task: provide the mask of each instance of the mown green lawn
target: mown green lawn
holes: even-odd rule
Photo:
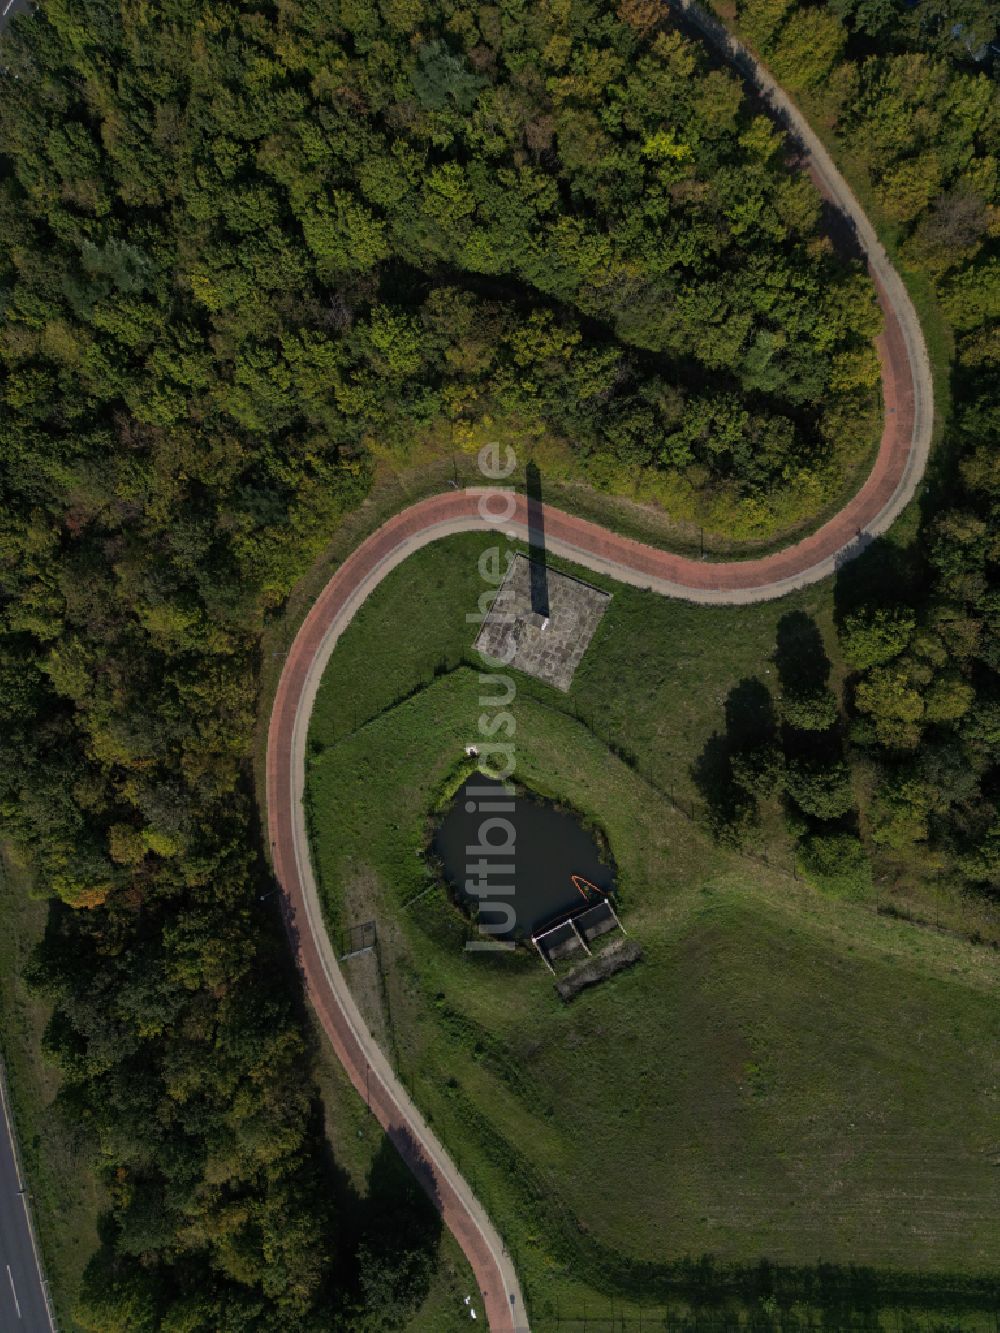
[[[961,1285],[994,1265],[997,1060],[990,954],[981,948],[875,915],[869,905],[833,901],[783,871],[780,821],[762,811],[759,839],[771,865],[720,845],[669,799],[699,800],[691,769],[723,718],[726,695],[746,675],[767,679],[778,621],[795,608],[830,628],[829,589],[754,608],[703,610],[620,587],[568,697],[519,676],[516,706],[518,778],[572,805],[604,828],[619,866],[622,918],[646,956],[637,966],[563,1007],[539,961],[527,953],[488,959],[462,951],[468,926],[435,884],[422,855],[431,806],[476,734],[480,689],[475,671],[460,665],[474,632],[463,619],[482,587],[475,560],[484,538],[438,542],[392,573],[344,636],[331,661],[313,716],[308,798],[317,866],[333,928],[376,915],[385,990],[378,1019],[400,1071],[491,1211],[517,1258],[537,1326],[587,1308],[592,1320],[615,1296],[619,1312],[670,1304],[675,1314],[728,1298],[732,1309],[760,1309],[759,1260],[778,1265],[779,1302],[814,1309],[835,1299],[860,1300],[845,1270],[854,1263],[880,1270],[882,1283]],[[912,1307],[916,1327],[931,1327],[933,1298],[911,1291],[882,1301]],[[683,1262],[706,1254],[725,1267],[694,1278]],[[822,1299],[812,1287],[819,1264],[832,1265]],[[990,1327],[969,1304],[958,1328]]]
[[[796,610],[813,616],[828,638],[832,638],[833,597],[828,582],[778,601],[740,608],[702,606],[647,593],[577,569],[578,575],[615,594],[567,696],[522,675],[518,688],[555,706],[581,713],[595,730],[641,755],[645,771],[661,783],[676,785],[677,795],[698,796],[689,771],[713,730],[722,727],[726,694],[745,677],[758,676],[766,683],[776,676],[771,661],[779,621]],[[376,589],[337,646],[335,660],[316,703],[310,735],[316,746],[328,745],[461,661],[479,665],[470,647],[477,631],[466,619],[487,585],[478,569],[479,554],[497,543],[491,534],[466,534],[438,541],[418,552]],[[555,559],[555,568],[573,568]]]

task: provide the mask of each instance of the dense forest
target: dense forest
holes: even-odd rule
[[[564,442],[581,474],[612,488],[640,473],[682,512],[695,502],[744,534],[805,517],[830,498],[877,434],[877,310],[869,280],[822,236],[818,196],[791,166],[776,130],[656,3],[594,0],[309,0],[239,5],[51,0],[4,35],[0,137],[0,496],[0,713],[0,805],[5,835],[31,859],[41,891],[60,899],[35,975],[56,1006],[47,1043],[63,1074],[63,1105],[94,1142],[113,1205],[79,1316],[93,1330],[327,1328],[336,1290],[373,1293],[330,1213],[316,1101],[281,938],[263,906],[250,770],[259,632],[343,512],[363,497],[378,453],[462,447],[484,433]],[[910,609],[862,602],[844,615],[845,648],[857,668],[854,744],[875,772],[875,837],[901,857],[927,840],[978,883],[996,874],[996,592],[990,589],[996,551],[998,309],[996,83],[919,18],[925,2],[884,43],[876,17],[906,6],[748,6],[743,18],[782,78],[825,103],[897,216],[905,255],[931,275],[957,334],[956,419],[947,443],[955,466],[927,523]],[[388,1329],[396,1315],[345,1312],[344,1319]]]
[[[997,10],[988,0],[833,0],[829,5],[800,5],[794,0],[747,0],[738,8],[741,27],[781,79],[801,95],[817,121],[830,126],[854,170],[868,182],[904,263],[928,282],[955,344],[950,381],[951,412],[924,497],[919,535],[905,555],[888,547],[845,575],[841,599],[841,647],[852,674],[848,687],[853,755],[866,779],[865,821],[879,859],[899,875],[941,875],[955,885],[1000,891],[1000,615],[998,503],[1000,499],[1000,211],[1000,51]]]
[[[532,5],[317,3],[222,7],[207,22],[198,7],[163,5],[139,12],[61,3],[46,7],[47,25],[14,60],[4,147],[16,170],[11,198],[14,253],[50,248],[44,274],[18,267],[18,300],[44,303],[18,326],[44,320],[46,339],[7,350],[21,382],[17,408],[31,416],[53,385],[68,412],[119,402],[137,433],[172,431],[209,419],[234,447],[241,437],[294,439],[292,473],[263,462],[260,482],[327,492],[330,459],[361,458],[370,447],[406,455],[418,441],[450,449],[484,432],[565,440],[575,466],[606,486],[633,485],[640,472],[680,506],[698,501],[730,531],[752,533],[808,517],[843,488],[845,472],[866,457],[877,435],[877,305],[863,270],[838,258],[819,230],[820,197],[788,163],[779,133],[697,46],[626,6],[621,20],[607,3]],[[239,470],[224,448],[218,467]]]

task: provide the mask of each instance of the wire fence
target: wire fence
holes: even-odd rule
[[[372,919],[364,922],[348,926],[338,931],[338,946],[339,962],[345,960],[374,948],[377,943],[377,934],[376,921]]]
[[[657,1307],[623,1313],[611,1306],[602,1310],[596,1302],[582,1311],[534,1314],[531,1319],[532,1333],[822,1333],[1000,1333],[1000,1312],[969,1309],[950,1313],[909,1308],[876,1307],[859,1310],[811,1310],[798,1305],[795,1310],[778,1310],[767,1299],[739,1314],[715,1314]]]

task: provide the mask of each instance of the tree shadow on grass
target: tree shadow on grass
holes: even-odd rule
[[[776,731],[776,720],[772,696],[765,683],[754,677],[742,679],[731,691],[725,701],[726,736],[733,752],[742,751],[773,741]]]
[[[713,835],[719,840],[729,843],[738,842],[757,817],[757,801],[736,779],[733,761],[735,757],[772,742],[777,730],[772,698],[766,684],[754,677],[742,680],[730,690],[724,705],[725,733],[712,733],[691,770],[691,775],[705,802]]]
[[[813,693],[825,687],[829,678],[831,667],[820,630],[814,619],[803,611],[795,611],[782,616],[777,625],[777,641],[774,658],[782,691],[797,694]]]
[[[714,836],[720,840],[732,841],[747,819],[748,796],[736,784],[732,768],[730,748],[726,736],[716,732],[710,736],[698,758],[692,766],[691,775],[707,807],[709,823]]]
[[[357,1292],[364,1318],[360,1327],[382,1330],[403,1328],[428,1295],[436,1264],[442,1233],[442,1222],[430,1171],[419,1148],[405,1130],[383,1138],[369,1170],[365,1197],[357,1201],[352,1223],[352,1247],[357,1257]]]
[[[828,686],[831,668],[820,629],[815,620],[802,610],[785,614],[778,622],[776,648],[773,658],[777,669],[782,697],[781,745],[787,759],[806,759],[829,766],[841,757],[843,745],[835,696]]]
[[[834,591],[834,613],[837,626],[842,626],[846,617],[858,609],[876,606],[893,607],[916,597],[919,578],[919,559],[912,553],[882,538],[870,540],[862,553],[837,569]]]

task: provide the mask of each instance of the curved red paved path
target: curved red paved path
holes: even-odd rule
[[[326,936],[311,866],[302,808],[306,728],[319,678],[341,630],[377,582],[412,550],[450,532],[494,526],[525,536],[527,515],[524,496],[515,497],[513,514],[501,525],[485,524],[479,514],[479,491],[453,491],[427,498],[388,520],[348,558],[325,587],[301,627],[284,666],[270,720],[267,759],[267,812],[274,870],[284,895],[287,923],[311,1003],[348,1076],[432,1197],[470,1262],[479,1283],[490,1328],[497,1333],[520,1333],[527,1328],[517,1277],[492,1224],[397,1079],[359,1016]],[[922,340],[909,300],[855,201],[818,145],[812,145],[811,173],[824,194],[837,192],[861,230],[886,323],[879,341],[886,420],[877,460],[863,487],[831,521],[794,545],[775,554],[744,562],[708,563],[660,551],[548,506],[544,508],[545,541],[551,550],[634,583],[704,602],[763,600],[823,577],[862,548],[865,535],[883,531],[911,497],[923,469],[929,437],[930,382]],[[679,1],[691,13],[691,0]]]
[[[411,510],[399,515],[365,542],[340,568],[323,591],[301,627],[283,668],[270,719],[266,768],[268,826],[274,872],[282,891],[286,923],[312,1006],[349,1078],[440,1210],[470,1262],[480,1288],[479,1313],[485,1312],[491,1331],[521,1333],[528,1328],[514,1268],[488,1218],[407,1095],[359,1016],[326,934],[311,868],[301,800],[304,775],[304,740],[316,685],[339,629],[351,619],[358,604],[357,590],[372,574],[376,583],[388,570],[384,558],[421,525],[420,515]]]

